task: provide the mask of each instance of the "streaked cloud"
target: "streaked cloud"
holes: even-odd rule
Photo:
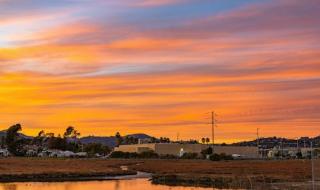
[[[203,1],[184,0],[146,1],[142,0],[130,1],[97,1],[91,2],[62,0],[51,2],[34,0],[27,4],[13,1],[0,1],[0,101],[4,120],[0,122],[2,129],[16,122],[23,122],[28,133],[34,134],[43,127],[58,133],[67,125],[76,125],[83,134],[109,135],[118,131],[124,133],[141,132],[174,137],[179,130],[183,138],[197,138],[208,136],[210,126],[206,124],[205,113],[214,109],[221,115],[218,139],[225,141],[254,138],[255,128],[260,127],[266,135],[296,136],[300,134],[315,135],[319,120],[319,78],[320,64],[318,58],[320,54],[319,39],[320,24],[319,2],[315,0],[304,2],[296,0],[290,1]]]

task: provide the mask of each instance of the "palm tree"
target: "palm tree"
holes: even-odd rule
[[[118,146],[123,142],[123,138],[121,136],[119,132],[118,131],[115,135],[116,141],[116,145]]]
[[[203,137],[201,140],[202,143],[205,144],[206,140],[207,139]]]

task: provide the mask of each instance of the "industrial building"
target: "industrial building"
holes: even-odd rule
[[[206,149],[211,145],[199,144],[190,144],[168,143],[150,143],[148,144],[141,144],[125,145],[121,145],[118,147],[116,147],[114,151],[129,152],[134,152],[139,153],[149,151],[153,151],[158,154],[161,155],[170,155],[181,156],[185,153],[196,153],[200,154],[202,150]],[[215,153],[219,154],[224,153],[228,155],[238,155],[244,158],[257,158],[259,157],[258,148],[256,147],[238,146],[223,146],[215,145],[214,148],[214,153]]]

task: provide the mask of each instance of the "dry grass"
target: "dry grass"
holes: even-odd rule
[[[264,178],[277,179],[281,181],[303,181],[310,180],[311,176],[311,165],[309,160],[294,160],[272,161],[227,161],[215,162],[200,160],[109,160],[87,159],[51,159],[29,158],[7,158],[5,159],[0,159],[0,175],[40,174],[61,173],[78,173],[82,174],[99,173],[118,174],[122,172],[120,168],[121,165],[130,165],[129,169],[149,172],[162,175],[163,174],[175,174],[187,176],[221,176],[244,176],[248,177],[257,176],[263,176]],[[318,161],[317,165],[320,166],[320,162]]]
[[[108,160],[86,159],[51,159],[45,158],[47,159],[35,158],[8,158],[4,159],[0,159],[0,175],[4,175],[4,174],[8,175],[31,174],[35,174],[66,173],[79,173],[83,174],[98,173],[109,173],[110,175],[115,174],[121,173],[122,171],[120,168],[121,165],[129,164],[135,161],[128,161],[114,160],[110,161]]]
[[[153,161],[149,160],[145,160],[143,163],[137,166],[130,167],[137,170],[145,171],[158,174],[176,174],[195,177],[198,176],[229,176],[233,177],[238,176],[246,177],[260,176],[271,179],[283,181],[305,181],[311,179],[311,165],[309,160],[294,160],[272,161],[224,161],[218,162],[191,160],[179,160],[175,161],[169,160]],[[318,164],[320,167],[320,163],[318,160]]]

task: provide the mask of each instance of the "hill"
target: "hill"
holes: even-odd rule
[[[26,139],[32,139],[33,137],[25,135],[26,134],[20,133],[19,132],[19,137]],[[0,138],[5,137],[6,137],[7,133],[6,130],[2,130],[4,131],[0,131]]]
[[[310,147],[312,142],[314,147],[320,147],[320,136],[318,136],[313,138],[307,137],[302,137],[298,139],[290,139],[278,137],[273,137],[261,138],[259,139],[259,143],[260,147],[265,148],[272,148],[276,146],[291,147],[298,147],[296,146],[303,147]],[[251,141],[246,141],[234,143],[231,145],[242,146],[257,146],[257,140],[253,140]]]
[[[115,147],[116,145],[116,138],[113,136],[103,137],[105,136],[86,136],[88,137],[84,137],[80,138],[80,142],[84,144],[95,143],[100,143],[107,146],[111,147]],[[138,133],[140,134],[131,134],[123,137],[133,137],[139,139],[143,139],[152,138],[152,137],[146,134],[142,134]]]

